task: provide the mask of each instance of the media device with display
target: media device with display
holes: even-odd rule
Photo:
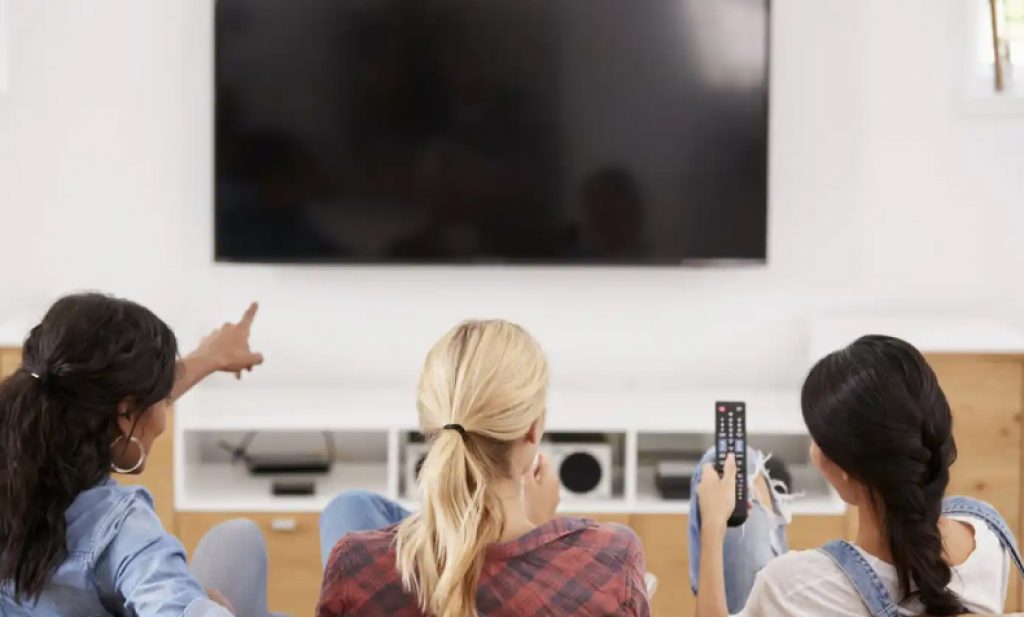
[[[215,12],[215,250],[218,260],[248,262],[445,264],[460,263],[581,264],[675,264],[708,260],[762,260],[766,257],[768,0],[218,0]]]

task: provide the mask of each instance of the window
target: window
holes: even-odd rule
[[[973,63],[977,72],[982,79],[987,82],[987,91],[1003,95],[1024,97],[1024,0],[973,0],[978,17],[975,21],[975,33],[976,49]]]

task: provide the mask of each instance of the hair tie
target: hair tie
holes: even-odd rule
[[[48,376],[44,373],[39,373],[28,369],[23,367],[22,370],[27,373],[33,378],[43,384],[47,383],[47,378]]]
[[[463,437],[467,436],[467,431],[461,424],[455,423],[450,423],[452,424],[447,424],[442,427],[443,430],[455,430]]]

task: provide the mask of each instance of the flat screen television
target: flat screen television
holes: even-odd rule
[[[715,260],[762,260],[766,258],[769,0],[218,0],[215,10],[215,249],[217,260],[243,262],[430,264],[495,263],[530,264],[677,264]]]

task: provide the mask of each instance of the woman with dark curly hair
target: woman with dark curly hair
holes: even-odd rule
[[[176,337],[169,327],[149,310],[133,302],[93,293],[66,296],[55,303],[25,341],[22,367],[0,384],[0,615],[91,616],[106,614],[150,616],[227,615],[231,603],[215,590],[207,592],[190,572],[182,545],[162,527],[153,509],[153,500],[143,488],[118,486],[111,478],[111,473],[136,474],[143,470],[154,441],[165,430],[170,404],[198,382],[215,371],[241,372],[261,363],[262,356],[249,350],[249,332],[257,307],[253,304],[238,324],[226,324],[206,337],[194,352],[179,360]],[[234,521],[214,531],[196,553],[216,553],[209,544],[246,540],[258,555],[262,542],[244,522]],[[265,577],[265,550],[263,559],[236,560],[237,576]],[[264,593],[262,606],[250,609],[256,589],[236,598],[247,609],[237,614],[266,614]]]

